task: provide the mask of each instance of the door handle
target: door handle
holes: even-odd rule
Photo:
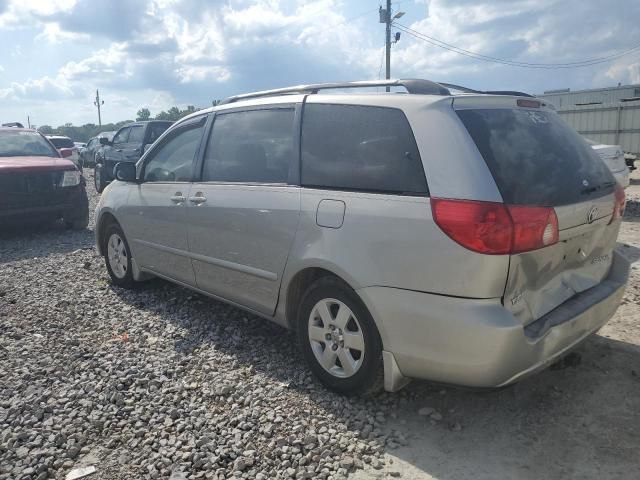
[[[195,205],[199,205],[205,203],[207,200],[201,192],[198,192],[195,196],[189,197],[189,201]]]
[[[174,196],[170,197],[172,202],[177,204],[184,203],[186,199],[180,192],[177,192]]]
[[[118,152],[122,152],[123,150],[121,149],[117,149],[114,151]]]

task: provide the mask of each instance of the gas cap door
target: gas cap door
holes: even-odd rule
[[[316,215],[316,222],[318,226],[337,229],[343,225],[344,217],[346,206],[344,202],[340,200],[322,199],[318,205]]]

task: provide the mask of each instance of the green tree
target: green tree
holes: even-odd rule
[[[48,125],[43,125],[38,128],[38,130],[39,132],[45,135],[52,134],[53,132],[54,131],[52,127]]]
[[[151,118],[151,114],[149,109],[145,107],[146,108],[142,108],[137,112],[137,116],[136,121],[146,121],[150,119]]]

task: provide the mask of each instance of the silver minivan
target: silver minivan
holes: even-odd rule
[[[305,360],[323,383],[338,392],[360,394],[383,387],[394,392],[412,377],[471,387],[498,387],[511,384],[559,359],[606,323],[620,303],[628,275],[629,263],[614,250],[625,204],[624,193],[598,155],[541,100],[519,92],[483,92],[419,79],[300,86],[232,97],[218,106],[192,114],[170,127],[136,165],[121,163],[114,168],[117,180],[104,191],[96,211],[96,241],[114,285],[128,287],[155,275],[232,304],[297,331]],[[374,93],[367,88],[389,86],[404,92]]]

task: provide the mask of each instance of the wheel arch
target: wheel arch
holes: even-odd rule
[[[99,217],[96,222],[95,228],[96,244],[98,251],[99,255],[104,255],[104,244],[103,233],[109,225],[114,224],[120,225],[113,213],[109,211],[104,211],[106,212],[101,213]]]

